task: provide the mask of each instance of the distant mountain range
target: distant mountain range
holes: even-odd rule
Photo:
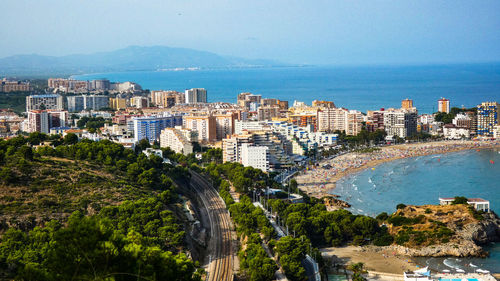
[[[66,75],[88,73],[134,71],[145,71],[180,68],[232,68],[247,67],[270,66],[283,66],[287,64],[269,60],[259,60],[245,59],[236,57],[222,56],[214,53],[184,48],[174,48],[163,46],[139,47],[141,46],[130,46],[130,47],[108,52],[101,52],[90,54],[79,54],[63,56],[46,56],[34,54],[28,55],[16,55],[3,58],[0,58],[0,77],[5,76],[29,76]]]

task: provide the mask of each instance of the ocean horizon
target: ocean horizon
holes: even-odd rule
[[[346,66],[342,67],[320,66],[253,68],[221,69],[203,70],[145,71],[102,73],[71,76],[76,79],[89,80],[102,78],[120,82],[131,81],[140,84],[144,89],[155,90],[170,90],[183,91],[190,88],[207,88],[208,102],[224,102],[235,103],[237,95],[243,91],[261,95],[265,98],[275,98],[289,101],[290,107],[295,99],[310,104],[314,99],[334,101],[337,106],[363,111],[385,108],[399,108],[403,99],[410,98],[421,114],[437,112],[437,100],[444,97],[449,99],[452,107],[474,107],[484,101],[492,101],[500,99],[500,63],[483,64],[424,65],[418,66]]]

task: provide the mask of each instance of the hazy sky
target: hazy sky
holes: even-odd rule
[[[500,0],[448,0],[396,0],[392,1],[320,0],[145,0],[1,0],[0,35],[0,57],[23,53],[35,53],[47,55],[61,55],[113,50],[131,45],[161,45],[184,47],[249,58],[266,58],[295,63],[330,64],[342,64],[464,62],[500,61]]]

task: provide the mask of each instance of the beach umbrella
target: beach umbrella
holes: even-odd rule
[[[456,272],[461,273],[465,273],[465,270],[461,269],[456,269]]]
[[[450,273],[450,270],[444,269],[446,270],[442,270],[443,273]]]

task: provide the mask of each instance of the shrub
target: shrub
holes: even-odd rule
[[[396,206],[396,207],[399,211],[399,209],[403,209],[407,206],[406,205],[401,203]]]

